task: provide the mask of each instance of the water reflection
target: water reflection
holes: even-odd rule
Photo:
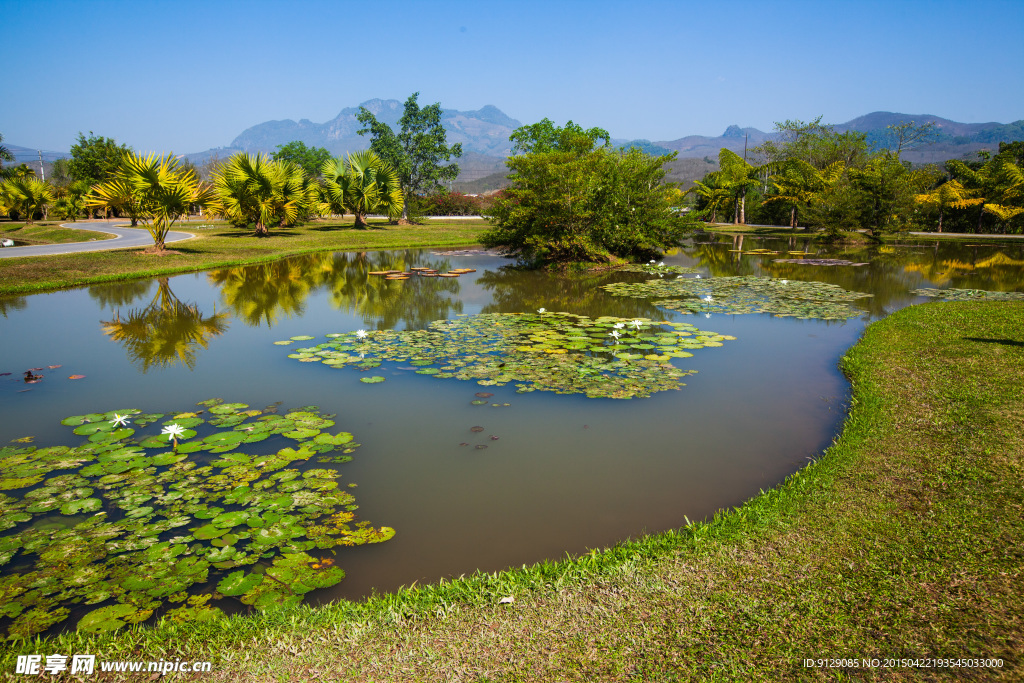
[[[289,317],[303,315],[306,299],[315,291],[326,290],[333,308],[361,316],[367,328],[394,329],[403,324],[407,330],[425,328],[430,322],[463,312],[463,303],[459,300],[460,284],[456,278],[416,277],[406,281],[387,280],[377,275],[369,275],[370,271],[407,270],[412,267],[429,267],[443,272],[451,268],[448,259],[433,257],[426,251],[406,250],[391,252],[324,253],[300,256],[266,264],[220,269],[208,273],[209,282],[219,287],[222,301],[250,327],[274,326],[282,314]]]
[[[130,359],[145,372],[154,367],[161,368],[181,363],[191,369],[195,367],[197,350],[207,348],[209,339],[221,335],[228,329],[228,316],[227,312],[215,313],[211,316],[204,316],[195,304],[188,304],[179,300],[170,289],[168,278],[158,278],[157,293],[148,307],[130,311],[123,320],[117,310],[113,321],[102,321],[104,333],[124,346]]]
[[[113,310],[121,306],[128,306],[145,296],[151,290],[153,279],[99,284],[88,287],[88,295],[98,303],[101,307]]]
[[[11,296],[0,296],[0,315],[6,318],[9,311],[11,312],[25,309],[26,305],[26,301],[25,297]]]
[[[665,318],[665,311],[653,305],[647,300],[624,297],[610,297],[600,286],[617,281],[641,281],[649,279],[650,275],[642,274],[609,272],[577,275],[568,277],[525,270],[512,266],[507,266],[494,271],[489,271],[480,275],[477,282],[491,293],[492,302],[482,308],[482,313],[513,312],[531,312],[543,308],[594,317],[603,316],[613,316],[625,318],[648,318],[660,320]]]
[[[763,275],[794,280],[827,282],[850,290],[870,293],[874,296],[855,303],[876,318],[919,300],[910,290],[929,286],[1000,291],[1018,291],[1024,288],[1024,244],[970,244],[943,242],[891,245],[864,244],[848,245],[825,245],[812,242],[809,238],[762,238],[738,236],[712,236],[697,240],[683,249],[683,254],[716,276]],[[782,262],[778,260],[792,258],[823,259],[841,259],[866,265],[825,266]],[[741,252],[764,247],[781,253],[768,256]],[[806,256],[788,255],[788,251],[808,251]]]

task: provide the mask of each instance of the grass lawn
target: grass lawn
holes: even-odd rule
[[[268,261],[288,256],[321,251],[349,251],[420,247],[460,246],[477,244],[480,236],[488,227],[486,220],[430,220],[421,225],[393,226],[383,220],[371,221],[368,229],[355,230],[350,222],[317,222],[291,228],[272,229],[269,237],[255,238],[251,232],[233,228],[227,224],[177,223],[172,230],[195,233],[197,238],[168,245],[169,255],[147,255],[140,249],[130,249],[39,257],[22,257],[0,261],[0,294],[30,293],[80,285],[200,270]],[[81,232],[66,230],[77,235],[81,242]]]
[[[109,233],[87,230],[89,223],[80,223],[83,229],[74,229],[62,228],[60,224],[68,221],[52,222],[37,222],[27,225],[23,223],[0,221],[0,239],[8,238],[31,245],[57,244],[110,239],[115,236]]]
[[[195,624],[164,623],[105,636],[70,634],[39,642],[12,643],[0,663],[2,673],[14,672],[14,654],[91,653],[102,659],[213,659],[213,672],[188,678],[205,681],[584,681],[1023,680],[1024,671],[1024,412],[1020,398],[1024,377],[1024,303],[968,303],[914,305],[870,326],[842,363],[853,384],[852,408],[841,435],[823,456],[775,488],[710,520],[575,558],[404,590],[358,603],[344,602],[317,609],[302,607]],[[963,660],[968,666],[935,668],[932,659]],[[1001,659],[1001,668],[979,668],[976,660]],[[912,660],[932,668],[915,668],[899,660]]]

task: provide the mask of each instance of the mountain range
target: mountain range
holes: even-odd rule
[[[396,100],[371,99],[356,107],[345,107],[330,121],[318,124],[307,119],[266,121],[245,129],[227,146],[186,155],[194,164],[201,165],[213,157],[223,159],[238,151],[271,153],[280,145],[297,139],[309,146],[324,147],[336,155],[367,148],[371,138],[357,134],[362,125],[355,118],[362,106],[397,131],[404,104]],[[874,112],[834,126],[838,132],[857,131],[865,133],[870,144],[884,144],[887,126],[903,122],[934,123],[939,138],[933,143],[904,153],[903,158],[914,163],[936,163],[952,158],[972,157],[980,149],[996,149],[999,143],[1024,139],[1024,119],[1009,123],[961,123],[933,115]],[[502,179],[506,171],[504,160],[511,151],[509,135],[522,124],[492,104],[473,111],[442,109],[442,125],[446,128],[448,144],[463,143],[463,156],[458,161],[460,168],[459,186],[466,190],[474,190],[475,181],[483,181],[480,191]],[[774,133],[731,125],[719,136],[693,135],[662,141],[612,139],[616,146],[634,145],[651,153],[677,152],[679,158],[670,165],[670,178],[677,181],[691,179],[716,168],[719,150],[724,147],[739,153],[775,137]],[[38,162],[38,153],[32,149],[7,144],[19,162]],[[67,153],[43,151],[44,161],[50,161]]]

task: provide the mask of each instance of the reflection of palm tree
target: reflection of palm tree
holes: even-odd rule
[[[9,297],[0,297],[0,315],[6,318],[8,310],[23,310],[26,306],[26,301],[25,297],[7,296]]]
[[[462,302],[456,299],[461,286],[457,280],[444,278],[418,278],[408,281],[396,281],[369,275],[369,271],[402,270],[419,265],[441,270],[448,269],[448,262],[428,259],[422,251],[407,250],[390,252],[326,253],[299,256],[268,264],[223,269],[211,272],[208,276],[211,282],[221,287],[223,300],[250,326],[259,326],[262,320],[273,327],[279,312],[302,314],[306,297],[315,290],[328,290],[333,308],[361,315],[367,327],[390,329],[404,321],[407,328],[421,329],[434,320],[447,318],[451,312],[462,312]]]
[[[228,313],[216,313],[205,318],[195,304],[186,304],[177,299],[171,291],[167,278],[159,278],[158,291],[150,305],[144,309],[130,311],[123,320],[117,311],[113,321],[102,321],[105,334],[124,345],[131,359],[142,366],[143,373],[153,366],[162,367],[182,363],[191,369],[195,367],[197,347],[207,348],[209,338],[222,334],[227,328]]]
[[[88,287],[88,295],[98,302],[102,308],[114,308],[120,306],[127,306],[146,294],[152,286],[153,280],[147,279],[122,282],[98,284]]]

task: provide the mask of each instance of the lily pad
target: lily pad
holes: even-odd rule
[[[373,384],[383,382],[385,381],[385,378],[380,376],[372,376],[368,377],[359,378],[361,382],[369,384]]]

